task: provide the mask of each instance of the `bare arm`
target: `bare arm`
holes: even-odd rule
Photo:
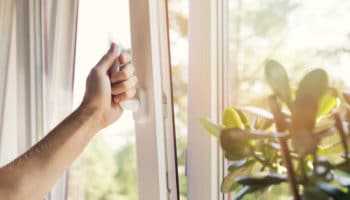
[[[34,200],[43,199],[50,189],[62,174],[67,170],[70,165],[99,130],[109,125],[119,118],[122,113],[119,103],[134,96],[136,92],[135,87],[138,80],[133,75],[134,69],[132,65],[128,65],[122,72],[115,73],[110,76],[108,72],[116,58],[116,46],[112,45],[110,50],[92,70],[87,81],[87,88],[83,102],[80,107],[63,121],[42,140],[24,154],[6,166],[0,169],[0,197],[10,200],[23,200],[21,199]],[[127,62],[127,57],[121,56],[121,63]]]

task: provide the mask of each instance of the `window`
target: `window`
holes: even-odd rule
[[[222,110],[226,107],[236,105],[242,106],[247,105],[265,106],[264,97],[270,93],[263,79],[263,64],[266,59],[270,58],[280,61],[286,68],[294,85],[299,81],[302,75],[313,68],[321,67],[327,70],[331,77],[331,83],[337,86],[346,87],[350,84],[348,78],[350,61],[349,57],[350,29],[346,24],[350,17],[349,12],[350,6],[348,2],[328,0],[324,1],[274,0],[263,1],[255,0],[227,0],[223,1],[207,0],[190,1],[189,10],[189,80],[188,91],[189,99],[188,106],[189,112],[188,127],[188,163],[187,170],[189,199],[223,199],[224,196],[220,194],[220,184],[226,169],[217,142],[211,139],[202,129],[198,121],[200,117],[205,116],[219,123]],[[265,199],[280,199],[287,198],[288,188],[282,186],[263,195]],[[231,199],[234,197],[228,195],[224,199]],[[254,199],[253,194],[245,199]]]
[[[348,78],[350,61],[349,53],[350,37],[350,28],[345,25],[350,19],[350,3],[346,1],[334,0],[317,1],[315,0],[310,1],[272,0],[263,1],[251,0],[247,1],[237,0],[235,1],[229,1],[229,18],[228,22],[229,32],[229,67],[233,74],[229,79],[232,89],[231,96],[231,105],[253,105],[266,107],[265,98],[270,92],[264,80],[263,64],[265,60],[271,58],[277,60],[285,66],[291,79],[292,85],[296,87],[302,75],[314,68],[322,67],[329,73],[333,85],[340,88],[348,86],[350,82]],[[262,195],[267,199],[286,199],[290,193],[287,184],[280,187],[274,187],[274,191],[269,190]],[[246,199],[254,199],[253,195],[247,195]]]
[[[177,177],[175,155],[175,147],[172,112],[172,97],[170,83],[168,44],[165,1],[130,1],[126,0],[120,1],[106,0],[98,1],[81,1],[79,10],[77,52],[75,78],[75,107],[82,101],[86,77],[91,69],[105,52],[109,45],[110,38],[123,42],[123,46],[131,51],[133,63],[136,67],[139,80],[139,92],[140,108],[138,112],[134,113],[126,111],[121,119],[116,124],[103,130],[104,134],[99,134],[89,146],[81,157],[74,165],[70,172],[69,198],[85,200],[92,199],[177,199]]]
[[[138,189],[136,163],[135,124],[131,111],[126,111],[120,120],[111,126],[101,131],[89,145],[83,154],[70,170],[69,187],[69,199],[76,200],[117,199],[123,199],[134,200],[138,199]],[[128,0],[116,1],[111,0],[95,1],[80,1],[79,7],[77,45],[74,90],[74,107],[78,107],[83,98],[86,78],[91,69],[98,61],[108,48],[110,39],[115,37],[118,41],[122,41],[125,49],[130,50],[131,46],[129,12],[129,4]]]

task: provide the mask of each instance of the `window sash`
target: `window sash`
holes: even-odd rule
[[[169,51],[166,10],[166,1],[152,0],[130,0],[130,7],[132,54],[133,62],[136,68],[136,72],[138,76],[140,89],[139,96],[141,103],[141,109],[135,114],[137,161],[139,200],[147,200],[151,199],[158,200],[178,200],[177,171],[173,123],[172,95],[171,93]]]

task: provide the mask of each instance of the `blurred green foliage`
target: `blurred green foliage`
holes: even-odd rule
[[[104,138],[98,137],[87,147],[84,153],[71,169],[70,174],[71,174],[69,183],[72,190],[69,196],[71,200],[81,199],[82,200],[113,200],[117,199],[134,200],[138,200],[137,187],[136,160],[135,145],[131,142],[127,144],[119,150],[113,150]]]

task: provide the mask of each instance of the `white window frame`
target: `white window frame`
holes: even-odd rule
[[[227,24],[228,14],[228,1],[206,0],[191,0],[190,5],[189,28],[189,82],[188,97],[189,107],[187,163],[188,191],[188,199],[215,200],[224,199],[224,195],[220,191],[220,185],[223,178],[224,171],[224,159],[217,140],[207,134],[200,124],[200,117],[206,117],[215,122],[221,121],[221,114],[225,107],[229,105],[230,97],[231,85],[229,82],[229,76],[232,72],[228,66],[228,28]]]
[[[167,7],[166,0],[145,0],[141,1],[137,0],[130,0],[130,7],[132,54],[133,62],[136,67],[139,80],[139,85],[141,89],[139,95],[141,102],[141,108],[135,115],[137,160],[139,200],[178,200],[178,195],[177,174],[174,129],[174,125],[171,82],[169,47],[168,29],[167,22]]]

